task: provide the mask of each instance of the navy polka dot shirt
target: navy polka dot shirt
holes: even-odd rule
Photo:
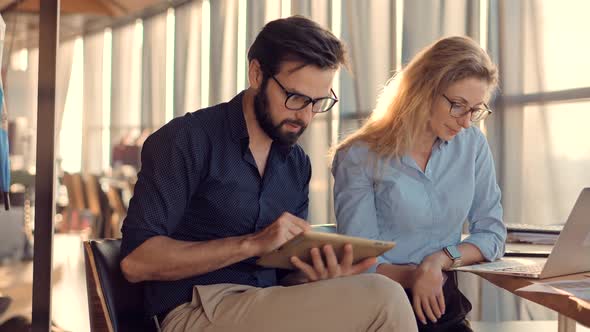
[[[150,136],[144,144],[141,157],[142,165],[123,227],[122,258],[151,237],[161,235],[184,241],[205,241],[257,232],[269,225],[285,211],[304,219],[308,216],[308,189],[311,176],[311,165],[309,159],[300,146],[286,147],[273,143],[270,150],[264,175],[261,179],[250,149],[247,130],[242,108],[242,92],[230,101],[174,119]],[[231,283],[265,287],[277,285],[278,276],[285,271],[260,267],[255,264],[255,257],[209,273],[177,281],[145,281],[146,314],[151,315],[164,313],[183,303],[191,301],[193,285]]]

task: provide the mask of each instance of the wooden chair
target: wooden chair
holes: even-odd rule
[[[69,208],[79,210],[85,210],[87,207],[85,192],[83,181],[81,175],[77,173],[72,174],[65,172],[63,176],[63,182],[66,188],[68,194],[69,204]]]
[[[84,242],[87,289],[91,331],[121,332],[128,331],[156,331],[155,324],[144,315],[143,288],[141,284],[134,284],[127,281],[120,270],[120,239],[105,239],[103,240],[93,240]]]
[[[111,228],[111,219],[113,212],[113,210],[110,205],[107,196],[101,187],[98,176],[90,174],[83,175],[84,186],[88,204],[88,209],[92,214],[96,216],[96,223],[93,227],[92,238],[109,238],[114,236]]]
[[[85,231],[89,229],[94,221],[94,215],[88,210],[88,206],[85,187],[81,174],[77,173],[71,174],[64,171],[63,179],[63,183],[67,191],[68,201],[68,205],[63,212],[64,222],[61,226],[57,227],[58,231],[63,232],[74,232]]]
[[[122,197],[121,190],[109,184],[109,189],[107,193],[108,200],[109,204],[113,211],[110,222],[110,227],[112,236],[118,238],[122,236],[120,229],[121,228],[121,224],[127,213],[127,211]]]

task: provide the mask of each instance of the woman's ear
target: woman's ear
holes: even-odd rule
[[[259,61],[255,59],[249,62],[248,71],[248,76],[249,84],[251,88],[257,89],[260,87],[262,80],[263,76]]]

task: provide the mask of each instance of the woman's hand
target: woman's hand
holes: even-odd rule
[[[417,317],[423,324],[427,324],[426,318],[435,323],[440,319],[445,312],[445,301],[443,291],[443,286],[445,279],[442,271],[448,264],[449,258],[443,253],[439,252],[425,258],[415,271],[415,281],[412,287],[412,304]]]

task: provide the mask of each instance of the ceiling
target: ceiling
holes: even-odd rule
[[[117,26],[136,19],[150,16],[163,11],[172,6],[177,6],[191,0],[60,0],[60,40],[66,40],[84,34],[102,30],[107,27]],[[6,35],[4,45],[4,49],[10,53],[25,47],[30,48],[37,47],[39,31],[39,6],[40,0],[0,0],[0,12],[6,23]]]

